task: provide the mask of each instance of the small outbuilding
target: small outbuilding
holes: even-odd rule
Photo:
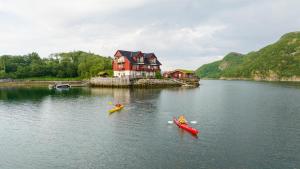
[[[194,71],[190,70],[179,69],[175,69],[177,70],[165,72],[163,75],[164,78],[168,78],[183,79],[188,79],[197,78]]]
[[[99,72],[98,75],[100,77],[108,77],[110,75],[108,73],[103,71],[104,72]]]

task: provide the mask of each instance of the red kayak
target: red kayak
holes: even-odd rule
[[[199,133],[197,129],[191,127],[187,124],[183,124],[179,123],[179,122],[174,116],[173,120],[174,122],[178,127],[183,129],[191,133],[192,134],[197,135]]]

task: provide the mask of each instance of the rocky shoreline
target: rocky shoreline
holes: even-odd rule
[[[289,77],[280,77],[282,78],[276,77],[277,78],[271,77],[259,77],[257,76],[253,78],[244,78],[228,77],[224,77],[218,78],[216,79],[223,80],[241,80],[256,81],[260,81],[277,82],[300,82],[300,77],[295,76]],[[207,78],[209,79],[210,79],[212,78]],[[202,78],[205,79],[206,79],[206,78]]]
[[[139,88],[155,88],[174,87],[188,86],[191,87],[198,87],[199,85],[199,81],[196,82],[198,83],[193,82],[193,83],[188,82],[184,82],[171,79],[140,79],[120,78],[103,78],[98,77],[94,78],[91,78],[90,83],[91,86],[94,87],[122,87],[126,88],[130,87]]]
[[[49,85],[58,84],[69,84],[73,87],[108,87],[115,88],[113,87],[120,88],[128,88],[132,87],[137,88],[160,88],[179,87],[183,86],[184,87],[198,87],[199,85],[199,81],[180,81],[172,79],[140,79],[118,78],[113,78],[109,77],[105,78],[99,77],[95,77],[88,80],[82,80],[74,81],[76,80],[68,81],[51,81],[29,80],[16,80],[12,79],[8,80],[0,80],[0,87],[48,87]]]

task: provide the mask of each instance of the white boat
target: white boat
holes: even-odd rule
[[[71,85],[69,84],[56,84],[56,83],[53,85],[49,85],[49,88],[52,89],[67,89],[71,88]]]

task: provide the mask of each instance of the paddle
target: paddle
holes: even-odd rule
[[[190,121],[191,124],[196,124],[198,122],[196,121]],[[173,124],[173,121],[168,121],[168,124]]]

